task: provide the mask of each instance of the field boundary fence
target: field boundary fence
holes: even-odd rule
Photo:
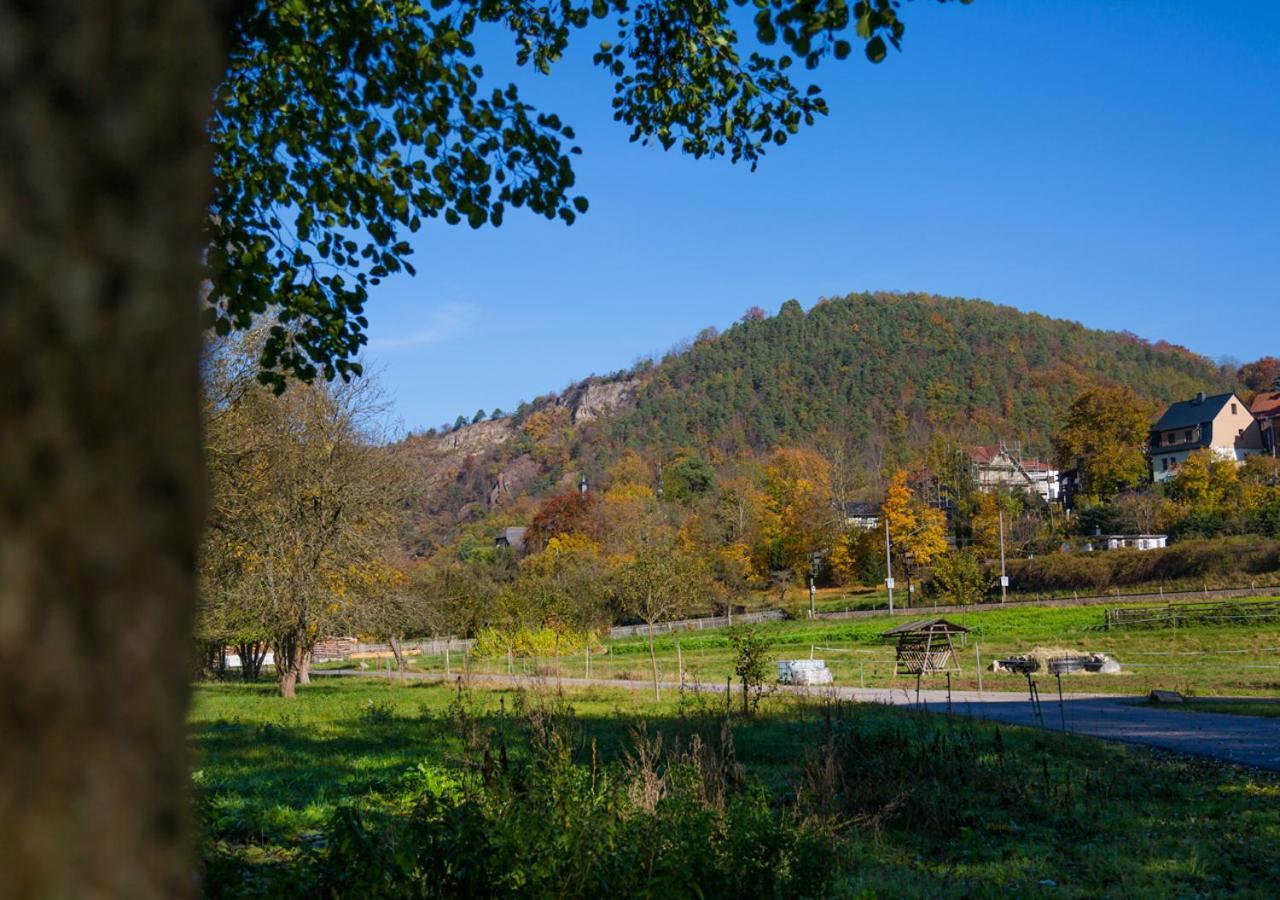
[[[1239,604],[1204,603],[1206,598],[1280,597],[1280,584],[1254,587],[1159,593],[1113,594],[1064,598],[1012,599],[1005,603],[986,603],[967,605],[917,605],[895,609],[895,615],[927,615],[1031,607],[1063,607],[1100,605],[1160,600],[1162,605],[1133,609],[1114,608],[1106,610],[1106,627],[1165,627],[1165,621],[1172,624],[1238,621],[1245,615],[1252,620],[1280,619],[1280,601]],[[782,621],[790,617],[782,608],[761,611],[692,618],[657,623],[616,626],[609,629],[608,637],[614,639],[649,635],[663,635],[720,628],[730,625]],[[390,655],[393,649],[387,642],[361,642],[352,637],[332,637],[317,643],[313,657],[316,661],[328,662],[360,657]],[[469,653],[474,645],[474,639],[450,638],[410,638],[401,642],[401,652],[410,655],[433,656]],[[882,617],[889,611],[885,608],[816,612],[814,618],[820,620],[838,620]],[[1226,607],[1249,609],[1248,613],[1224,611]]]
[[[1244,603],[1226,601],[1213,603],[1172,603],[1161,606],[1129,607],[1119,607],[1106,610],[1106,628],[1174,628],[1193,625],[1239,625],[1257,621],[1280,620],[1280,601],[1259,601]]]
[[[651,627],[644,624],[611,627],[608,638],[622,638],[648,634],[650,630],[656,635],[718,628],[737,623],[754,623],[785,620],[788,614],[779,609],[722,616],[713,616],[654,623]],[[391,644],[386,642],[362,642],[350,637],[335,637],[319,642],[313,652],[313,659],[322,662],[369,656],[384,656],[392,653]],[[452,638],[408,638],[400,642],[401,652],[407,655],[440,656],[447,652],[463,654],[470,652],[476,642],[472,639]]]
[[[1160,600],[1166,605],[1202,602],[1207,598],[1236,598],[1280,596],[1280,585],[1260,585],[1252,587],[1173,592],[1152,592],[1125,594],[1117,592],[1101,595],[1035,599],[1009,599],[1006,603],[994,602],[965,605],[929,605],[918,603],[910,607],[897,607],[893,614],[912,615],[982,611],[1029,607],[1061,607],[1088,606]],[[819,612],[814,617],[818,619],[841,620],[879,617],[887,614],[889,610],[883,608]]]
[[[781,609],[721,616],[702,617],[666,622],[655,623],[651,626],[644,624],[611,627],[609,634],[610,639],[650,634],[668,634],[680,631],[694,631],[713,628],[725,627],[736,623],[745,624],[785,620],[789,615]]]

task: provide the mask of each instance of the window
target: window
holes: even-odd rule
[[[1236,415],[1238,411],[1237,408],[1237,404],[1233,402],[1231,405],[1231,411],[1232,415]]]
[[[1186,443],[1192,441],[1192,434],[1193,434],[1192,430],[1186,430],[1184,433]]]
[[[1162,470],[1167,471],[1169,467],[1169,458],[1165,456],[1162,460]]]

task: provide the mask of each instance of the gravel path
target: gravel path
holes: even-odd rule
[[[1046,679],[1041,700],[1042,723],[1024,694],[1009,692],[953,692],[949,702],[945,691],[921,691],[920,703],[932,711],[972,717],[976,719],[1045,728],[1104,739],[1151,746],[1280,772],[1280,718],[1180,711],[1176,707],[1162,708],[1134,704],[1142,698],[1067,693],[1061,704]],[[906,706],[915,705],[915,691],[906,689],[808,688],[777,688],[781,690],[833,694],[843,699]],[[559,684],[578,687],[594,686],[652,690],[652,683],[634,680],[561,678]],[[495,675],[472,675],[475,680],[508,684],[558,683],[556,679]],[[348,675],[385,678],[385,673],[369,670],[345,669],[313,672],[313,675]],[[406,673],[406,679],[444,681],[440,673]],[[699,691],[724,692],[724,684],[698,685]],[[679,689],[677,683],[662,683],[663,690]]]

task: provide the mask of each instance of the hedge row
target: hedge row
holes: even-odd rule
[[[1253,536],[1183,541],[1163,549],[1142,551],[1134,550],[1099,551],[1084,553],[1054,553],[1030,559],[1011,561],[1008,565],[1009,576],[1019,591],[1043,591],[1117,588],[1197,579],[1233,583],[1269,575],[1280,577],[1280,540]]]

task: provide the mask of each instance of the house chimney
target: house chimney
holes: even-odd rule
[[[1202,404],[1204,401],[1206,396],[1204,392],[1200,390],[1196,396],[1194,402],[1197,405]]]

